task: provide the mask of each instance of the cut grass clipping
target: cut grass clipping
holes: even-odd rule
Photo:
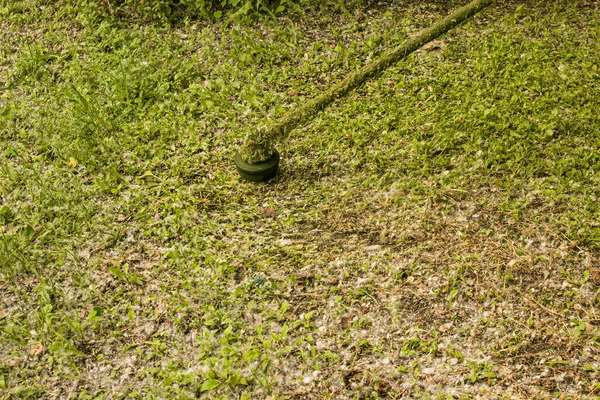
[[[367,80],[418,49],[461,23],[492,3],[493,0],[475,0],[467,5],[458,9],[450,15],[427,28],[386,55],[373,62],[366,65],[350,75],[327,91],[300,107],[287,113],[277,120],[270,124],[265,124],[247,135],[234,159],[238,171],[244,179],[255,181],[264,181],[270,179],[276,174],[279,155],[274,150],[274,144],[284,139],[292,129],[318,112],[322,110],[334,100],[343,96],[351,90],[361,85]]]

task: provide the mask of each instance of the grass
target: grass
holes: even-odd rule
[[[599,286],[600,282],[600,97],[600,8],[597,1],[500,3],[382,74],[296,131],[282,147],[281,175],[264,186],[240,181],[231,158],[245,133],[265,117],[273,119],[321,92],[343,76],[463,3],[400,2],[347,10],[334,6],[326,13],[295,13],[251,23],[189,23],[175,28],[110,20],[90,27],[67,8],[41,1],[0,2],[0,398],[7,398],[443,398],[594,398],[600,394]]]

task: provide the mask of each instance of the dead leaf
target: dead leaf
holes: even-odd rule
[[[0,319],[2,319],[6,317],[5,311],[1,309],[0,310]]]
[[[263,215],[272,217],[277,215],[277,213],[273,208],[269,207],[262,207],[264,208],[260,208],[259,212]]]
[[[32,355],[37,355],[44,351],[44,346],[40,343],[37,343],[30,349],[29,354]]]
[[[425,44],[422,48],[424,50],[431,50],[429,51],[435,50],[439,50],[443,49],[444,45],[444,42],[439,40],[434,40],[430,42]]]
[[[391,384],[387,381],[382,381],[384,380],[380,381],[377,389],[379,393],[387,393],[392,392],[393,388]]]
[[[341,318],[340,325],[341,325],[343,329],[349,329],[352,325],[352,316],[345,316]]]
[[[600,285],[600,268],[599,268],[594,267],[589,269],[591,281],[595,284],[598,285]]]
[[[293,97],[298,95],[298,91],[297,89],[293,89],[288,92],[288,95]]]

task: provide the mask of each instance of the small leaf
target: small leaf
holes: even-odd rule
[[[470,381],[473,383],[475,383],[477,380],[478,376],[476,371],[474,370],[471,371]]]
[[[481,374],[482,379],[483,378],[490,379],[496,378],[496,374],[490,371],[487,371]]]
[[[229,377],[228,382],[231,385],[237,385],[239,382],[241,378],[241,374],[239,372],[235,372]]]
[[[558,360],[553,360],[546,362],[546,366],[547,365],[553,368],[553,367],[563,365],[568,365],[569,363],[569,362],[565,360],[560,359]]]
[[[284,11],[285,9],[285,7],[281,5],[277,7],[275,11],[275,13],[279,13]]]
[[[26,225],[24,232],[25,236],[30,237],[30,238],[35,234],[35,230],[30,225]]]
[[[279,310],[281,313],[285,313],[288,309],[289,307],[289,303],[284,301],[281,305]]]
[[[201,392],[209,391],[214,389],[217,388],[220,384],[220,382],[218,380],[214,379],[208,379],[204,381],[201,387]]]
[[[250,361],[251,361],[259,357],[261,353],[261,351],[257,349],[252,349],[245,352],[242,357],[243,361],[247,362]]]
[[[130,274],[128,279],[129,279],[130,282],[139,286],[143,285],[144,283],[142,279],[137,274],[133,273],[131,274]]]
[[[101,317],[101,316],[103,312],[103,308],[98,306],[95,306],[88,316],[88,318],[92,319],[94,318]]]
[[[283,338],[285,338],[286,337],[289,330],[289,326],[286,324],[282,327],[281,336]]]
[[[78,164],[78,163],[73,157],[69,157],[69,159],[66,163],[66,166],[70,168],[75,168]]]
[[[310,321],[310,320],[312,317],[314,313],[314,311],[310,311],[306,313],[304,317],[305,321]]]

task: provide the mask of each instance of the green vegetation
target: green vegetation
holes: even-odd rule
[[[333,3],[313,8],[294,7],[257,17],[231,17],[235,11],[166,23],[131,14],[95,19],[65,2],[0,0],[0,349],[0,398],[305,398],[452,398],[469,396],[519,398],[592,398],[600,393],[600,205],[600,4],[595,1],[508,3],[494,5],[330,106],[281,146],[282,177],[262,186],[241,181],[230,160],[246,132],[266,118],[274,120],[319,94],[370,59],[374,59],[465,2],[394,2],[344,8]]]
[[[56,9],[60,12],[75,17],[80,22],[88,24],[96,24],[107,21],[115,21],[134,20],[138,22],[155,23],[166,25],[185,25],[191,21],[206,20],[219,20],[223,18],[236,18],[269,14],[273,15],[281,13],[289,8],[300,10],[299,4],[284,0],[148,0],[56,0]],[[12,5],[12,9],[29,9],[51,1],[40,1],[29,5],[25,2],[19,2]]]

